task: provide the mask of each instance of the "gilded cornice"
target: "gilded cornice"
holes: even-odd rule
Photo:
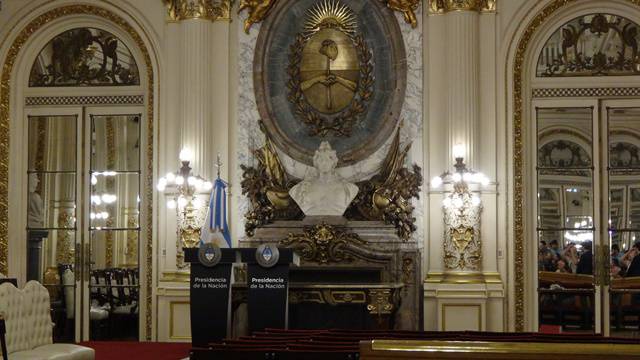
[[[233,4],[233,0],[163,0],[168,12],[168,19],[171,21],[178,21],[190,19],[202,19],[214,21],[219,20],[230,20],[231,8]]]
[[[482,13],[495,13],[497,0],[428,0],[428,10],[430,15],[439,14],[443,14],[452,11],[474,11]]]
[[[244,30],[247,34],[252,25],[263,21],[269,14],[274,5],[279,0],[241,0],[238,12],[239,13],[246,9],[248,14],[245,20]],[[416,29],[418,23],[415,12],[420,5],[422,0],[379,0],[383,3],[390,9],[394,11],[401,12],[406,22]],[[488,2],[493,3],[495,8],[495,0],[483,0],[483,2]]]

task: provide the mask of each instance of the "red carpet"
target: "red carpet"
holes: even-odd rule
[[[169,343],[147,342],[111,342],[93,341],[81,343],[81,345],[95,349],[96,353],[96,360],[126,360],[130,359],[143,360],[174,360],[188,358],[191,347],[191,343]]]

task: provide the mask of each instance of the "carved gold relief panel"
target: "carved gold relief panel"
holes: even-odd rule
[[[233,0],[163,0],[164,3],[167,9],[169,20],[176,21],[191,19],[222,20],[230,20],[231,18],[230,14]]]

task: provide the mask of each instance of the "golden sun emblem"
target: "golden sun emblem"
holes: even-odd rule
[[[340,111],[350,104],[356,94],[359,69],[358,56],[352,40],[357,27],[354,15],[349,8],[337,2],[325,1],[309,10],[305,24],[305,30],[310,36],[308,41],[302,52],[301,71],[301,90],[312,107],[324,114],[332,114]]]

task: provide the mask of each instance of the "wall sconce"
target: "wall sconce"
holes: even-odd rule
[[[465,151],[464,145],[459,144],[454,147],[452,152],[455,159],[454,172],[447,171],[431,180],[431,188],[437,188],[446,183],[454,184],[452,191],[446,194],[443,200],[444,224],[444,259],[445,273],[461,275],[472,275],[481,272],[481,254],[480,217],[482,206],[480,198],[469,190],[469,185],[473,184],[485,186],[491,182],[485,175],[467,168],[463,158]]]
[[[161,192],[171,189],[174,194],[173,198],[167,201],[167,207],[170,209],[176,209],[178,224],[178,233],[179,237],[177,245],[177,267],[182,270],[188,266],[184,261],[183,247],[196,247],[200,240],[200,234],[201,226],[204,216],[202,209],[204,208],[204,203],[197,195],[211,190],[213,186],[212,182],[206,180],[198,175],[193,175],[190,163],[193,158],[193,152],[189,149],[183,148],[179,154],[179,158],[181,162],[181,168],[175,173],[170,172],[158,180],[157,186],[157,190]]]

